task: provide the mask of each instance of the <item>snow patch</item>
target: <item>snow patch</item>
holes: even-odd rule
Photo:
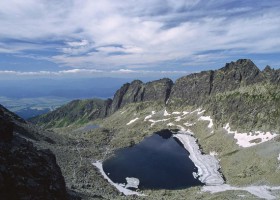
[[[224,185],[214,186],[203,186],[202,191],[205,192],[215,193],[222,192],[230,190],[241,190],[246,191],[252,194],[253,195],[263,199],[271,200],[278,199],[278,198],[272,195],[271,192],[273,190],[280,190],[280,186],[276,187],[262,186],[253,186],[241,187],[237,187],[231,186],[227,184],[222,184]]]
[[[164,112],[163,116],[170,116],[172,114],[169,114],[165,109]]]
[[[228,123],[223,127],[227,132],[229,134],[234,134],[234,137],[237,141],[236,145],[237,144],[242,147],[247,148],[245,147],[250,147],[256,145],[270,140],[277,136],[278,135],[270,132],[266,132],[256,131],[254,135],[252,132],[246,133],[239,133],[236,131],[232,131],[229,125],[229,123]],[[259,140],[257,143],[256,140]]]
[[[195,110],[190,112],[189,114],[193,114],[193,113],[197,112],[197,114],[201,112],[202,110],[203,109],[199,108]]]
[[[209,153],[211,156],[215,156],[214,157],[218,155],[218,153],[214,151],[212,151]]]
[[[174,117],[176,118],[175,121],[178,122],[182,120],[181,116],[177,116],[179,117]]]
[[[144,121],[146,121],[151,118],[152,118],[152,116],[157,112],[153,111],[152,112],[152,113],[144,118]]]
[[[138,117],[134,119],[133,119],[129,122],[125,125],[129,125],[133,123],[139,119]]]
[[[205,111],[206,110],[201,110],[200,112],[199,110],[197,114],[199,115],[204,113]]]
[[[133,188],[137,189],[139,185],[140,182],[139,179],[132,177],[126,177],[127,185],[126,183],[125,188]]]
[[[103,169],[103,165],[102,162],[98,161],[92,163],[94,166],[98,168],[104,178],[112,185],[118,190],[123,193],[123,194],[127,196],[128,195],[147,196],[143,194],[141,194],[141,193],[130,190],[124,187],[124,184],[122,184],[114,183],[106,174]],[[129,183],[127,179],[125,180],[127,180],[127,184],[131,183],[132,181],[130,178]],[[134,179],[133,181],[135,181]]]
[[[195,125],[195,123],[189,123],[187,122],[183,124],[187,127],[189,127]]]
[[[183,130],[181,130],[181,131],[173,136],[180,140],[180,142],[184,145],[185,149],[189,152],[189,156],[190,158],[198,169],[198,173],[194,175],[197,176],[201,182],[206,184],[207,185],[222,185],[224,182],[222,176],[219,171],[220,167],[218,160],[214,157],[210,155],[202,155],[202,154],[197,143],[195,138]]]
[[[208,128],[212,128],[213,126],[213,119],[209,116],[200,116],[198,120],[200,120],[201,122],[201,120],[205,121],[209,121],[209,123]]]
[[[166,119],[158,120],[149,119],[149,122],[152,122],[151,126],[154,126],[156,123],[161,122],[167,121],[171,119],[169,118]]]
[[[182,113],[180,112],[172,112],[173,115],[180,115]]]
[[[168,123],[167,126],[174,126],[176,125],[172,123]]]

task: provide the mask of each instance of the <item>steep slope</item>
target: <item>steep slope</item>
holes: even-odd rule
[[[80,124],[88,122],[89,120],[93,120],[99,118],[103,118],[107,116],[109,112],[110,107],[112,100],[108,99],[108,100],[95,99],[89,100],[91,99],[87,100],[75,100],[59,108],[52,112],[30,119],[30,121],[39,125],[43,125],[47,128],[52,127],[60,127],[67,126],[73,123]]]
[[[39,150],[34,147],[32,143],[22,138],[21,130],[26,130],[25,127],[19,129],[20,124],[26,124],[24,120],[21,119],[0,105],[0,185],[0,193],[1,199],[68,199],[68,195],[66,191],[65,183],[60,169],[56,162],[56,159],[50,150]],[[15,131],[18,135],[13,135]]]
[[[173,83],[170,79],[165,78],[163,79],[158,80],[150,82],[149,82],[145,84],[138,80],[131,82],[133,83],[128,83],[124,85],[115,93],[112,104],[111,109],[111,114],[118,110],[119,109],[130,103],[149,101],[157,101],[161,103],[165,103],[165,102],[168,98],[170,94]]]

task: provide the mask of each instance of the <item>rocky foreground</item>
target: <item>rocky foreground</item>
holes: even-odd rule
[[[19,120],[14,115],[6,110],[2,107],[0,107],[0,180],[0,195],[1,199],[56,199],[69,199],[66,189],[65,182],[59,166],[57,165],[55,155],[49,150],[38,150],[33,144],[22,137],[18,132],[14,132],[14,127],[19,127],[19,124],[13,123],[13,120]],[[24,121],[22,120],[17,123],[24,123]]]

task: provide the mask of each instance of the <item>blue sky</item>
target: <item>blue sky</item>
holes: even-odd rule
[[[0,1],[0,78],[69,77],[130,77],[135,78],[148,77],[178,77],[193,72],[204,70],[221,68],[225,63],[242,58],[251,58],[262,70],[267,64],[275,68],[280,68],[280,2],[276,0],[265,1],[261,0],[229,0],[225,1],[207,0],[100,0],[52,0],[10,0],[8,1]]]

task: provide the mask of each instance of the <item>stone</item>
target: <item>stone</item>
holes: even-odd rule
[[[1,141],[10,142],[12,140],[13,136],[13,124],[11,122],[5,121],[1,116],[0,118],[0,143]]]

